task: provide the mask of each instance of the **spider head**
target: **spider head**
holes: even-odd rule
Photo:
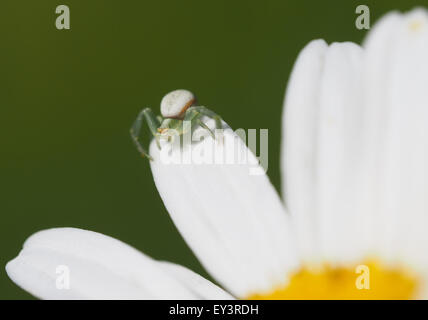
[[[158,135],[161,137],[169,137],[177,135],[180,135],[182,131],[182,123],[183,121],[178,119],[172,118],[165,118],[157,129]]]

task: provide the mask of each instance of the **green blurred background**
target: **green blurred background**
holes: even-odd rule
[[[350,40],[360,42],[367,32],[355,29],[355,7],[361,3],[370,6],[372,24],[379,16],[392,9],[406,10],[424,3],[420,1],[310,1],[306,0],[278,1],[201,1],[94,0],[88,1],[42,0],[2,0],[0,6],[0,153],[1,184],[0,192],[0,299],[32,298],[9,280],[3,266],[18,253],[25,239],[37,230],[62,226],[85,228],[115,237],[156,258],[180,263],[206,275],[174,227],[155,188],[147,161],[140,158],[128,135],[128,130],[139,110],[147,105],[159,111],[159,102],[163,95],[173,89],[186,88],[197,94],[200,102],[219,113],[234,128],[269,128],[269,175],[275,186],[279,188],[280,117],[284,92],[289,74],[299,50],[311,39],[324,38],[329,42]],[[54,23],[56,18],[55,7],[61,4],[69,5],[71,13],[71,30],[56,30]]]

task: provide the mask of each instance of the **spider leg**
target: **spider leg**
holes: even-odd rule
[[[215,139],[215,135],[213,131],[201,120],[200,119],[199,117],[196,121],[196,123],[200,125],[201,127],[205,129],[209,132],[213,139]]]
[[[136,146],[138,151],[141,153],[142,157],[146,157],[151,160],[153,159],[142,145],[140,142],[140,134],[142,125],[145,120],[152,134],[156,139],[156,142],[159,148],[159,143],[157,138],[158,134],[157,133],[157,129],[160,125],[159,119],[154,115],[153,111],[149,108],[145,108],[138,114],[137,118],[134,123],[130,129],[130,134],[132,139]]]
[[[183,121],[190,121],[192,125],[193,124],[197,124],[201,126],[203,128],[209,131],[210,135],[215,139],[215,136],[213,131],[200,119],[203,114],[198,110],[192,107],[186,111]]]
[[[212,130],[207,127],[205,123],[204,123],[198,118],[201,116],[206,116],[214,120],[215,122],[216,132],[218,135],[218,143],[222,144],[224,138],[222,128],[223,130],[223,126],[222,119],[219,115],[207,108],[203,106],[192,106],[187,110],[186,115],[186,117],[188,113],[190,118],[193,113],[194,117],[198,117],[197,122],[200,125],[204,128],[208,130],[213,138],[214,139],[215,139],[215,135],[212,131]]]
[[[215,120],[216,128],[217,129],[222,129],[223,127],[222,123],[222,119],[219,115],[207,108],[203,106],[192,106],[187,110],[188,112],[193,110],[198,111],[199,114],[206,116]]]

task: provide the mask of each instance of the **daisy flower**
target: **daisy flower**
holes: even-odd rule
[[[98,233],[72,228],[58,228],[38,232],[27,239],[21,252],[5,266],[9,277],[18,285],[37,297],[47,299],[320,299],[388,299],[427,298],[428,260],[428,18],[426,10],[417,9],[406,14],[388,13],[370,32],[362,47],[353,43],[335,43],[328,45],[322,40],[311,41],[300,53],[290,77],[284,104],[282,150],[283,203],[266,175],[249,174],[257,159],[250,153],[248,161],[223,165],[198,163],[188,164],[165,163],[153,141],[149,152],[154,159],[150,163],[156,186],[172,219],[185,240],[201,263],[220,286],[214,284],[182,266],[154,260],[120,241]],[[248,153],[247,146],[230,130],[225,130],[222,144],[208,136],[203,141],[172,152],[166,157],[185,156],[201,146],[212,148],[215,154]],[[58,286],[58,266],[65,266],[69,273],[69,282],[66,288]],[[364,272],[366,277],[358,286],[359,278]]]

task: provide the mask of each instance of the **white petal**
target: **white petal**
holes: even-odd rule
[[[362,215],[355,206],[361,200],[356,196],[361,188],[357,183],[360,171],[362,106],[361,89],[362,48],[353,43],[332,43],[326,52],[320,90],[319,103],[319,118],[316,153],[317,169],[317,204],[321,251],[324,261],[343,263],[357,261],[368,253],[361,246],[361,234],[363,232]]]
[[[378,30],[385,30],[384,34],[377,34],[367,42],[368,64],[375,65],[375,57],[383,57],[383,69],[377,68],[367,73],[366,78],[376,77],[379,81],[379,93],[373,93],[367,97],[368,106],[379,107],[384,114],[381,120],[383,132],[382,152],[378,154],[378,160],[383,166],[378,166],[379,172],[377,176],[380,220],[379,229],[379,250],[388,259],[400,259],[424,270],[428,267],[428,235],[427,231],[428,227],[428,111],[428,14],[426,10],[418,9],[404,15],[379,21]]]
[[[372,231],[366,234],[370,236],[366,238],[367,243],[373,248],[373,254],[378,254],[380,240],[384,236],[380,230],[391,220],[387,217],[381,217],[380,208],[381,194],[383,187],[381,183],[385,158],[385,148],[387,136],[387,128],[388,108],[385,100],[387,88],[387,84],[389,76],[389,69],[391,65],[391,57],[388,53],[392,51],[393,38],[400,23],[400,17],[398,13],[392,12],[381,19],[379,23],[375,25],[368,35],[364,45],[365,53],[365,57],[363,74],[364,114],[362,133],[363,142],[362,159],[361,163],[362,169],[361,181],[366,187],[360,195],[360,200],[359,210],[372,217],[372,221],[367,221],[367,226],[372,227]]]
[[[151,146],[151,154],[154,159],[151,163],[155,183],[167,209],[183,237],[207,270],[214,278],[238,297],[244,297],[251,293],[270,289],[274,286],[285,282],[287,273],[296,263],[291,243],[289,227],[286,214],[278,196],[266,175],[251,175],[251,169],[259,168],[253,155],[249,154],[247,163],[230,158],[236,153],[243,155],[248,154],[248,149],[236,134],[229,129],[224,131],[224,142],[214,141],[209,135],[201,143],[194,143],[182,150],[178,147],[173,148],[173,153],[165,154],[163,148],[161,153],[153,142]],[[222,154],[230,161],[222,164],[211,164],[207,161],[195,164],[197,150],[211,150],[211,155],[206,159],[212,159]],[[177,156],[192,160],[192,164],[166,163]]]
[[[361,102],[360,73],[362,58],[362,49],[354,43],[335,43],[328,47],[323,40],[316,40],[307,45],[302,51],[297,60],[290,79],[285,100],[283,151],[283,177],[285,184],[285,200],[297,229],[300,248],[303,259],[309,262],[321,261],[338,262],[345,262],[358,259],[364,249],[360,246],[362,229],[358,227],[362,217],[355,209],[358,199],[355,195],[359,186],[357,182],[359,159],[361,144],[360,135],[362,115]]]
[[[202,281],[200,276],[182,267],[180,277],[164,268],[164,263],[158,262],[148,257],[131,247],[116,239],[94,232],[71,228],[58,228],[38,232],[27,239],[20,254],[6,265],[6,270],[10,278],[25,290],[37,297],[45,299],[197,299],[204,298],[211,299],[221,297],[222,290],[206,280]],[[231,298],[228,294],[224,292],[223,298]]]
[[[322,40],[316,40],[309,43],[300,53],[294,67],[288,84],[284,106],[283,121],[282,154],[281,158],[283,190],[283,196],[287,207],[293,218],[293,224],[296,229],[297,243],[300,255],[302,259],[309,262],[319,259],[320,249],[318,245],[317,236],[316,183],[316,158],[317,130],[319,114],[319,93],[327,44]]]
[[[194,294],[202,298],[207,298],[217,300],[225,300],[234,299],[231,295],[227,294],[224,290],[217,286],[216,286],[211,282],[199,275],[180,265],[168,262],[159,262],[163,265],[160,266],[165,269],[169,274],[173,275],[185,286],[191,289]]]

